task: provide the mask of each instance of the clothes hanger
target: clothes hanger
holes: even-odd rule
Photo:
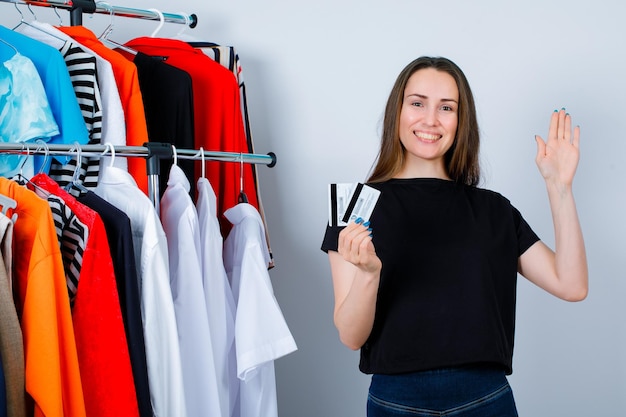
[[[72,180],[64,189],[69,192],[73,188],[74,188],[81,192],[86,192],[90,191],[79,181],[80,172],[82,165],[82,148],[78,142],[74,142],[74,146],[72,147],[71,151],[75,150],[77,153],[77,161]]]
[[[124,51],[133,55],[137,55],[137,51],[115,41],[109,38],[109,34],[110,35],[114,28],[114,15],[115,15],[113,7],[108,3],[101,1],[96,3],[97,5],[101,5],[104,9],[108,10],[110,14],[110,21],[108,25],[101,34],[98,38],[100,41],[108,45],[114,49],[118,48]]]
[[[13,209],[17,208],[17,201],[7,196],[0,194],[0,204],[2,207],[1,211],[3,215],[7,216],[7,213],[9,209]],[[15,223],[18,218],[18,213],[14,212],[10,218],[8,218],[12,221],[10,222]]]
[[[59,26],[63,26],[63,22],[62,18],[59,14],[58,12],[58,8],[57,7],[53,7],[53,10],[56,16],[58,17],[59,21]]]
[[[176,147],[173,145],[171,145],[173,158],[173,165],[175,165],[177,166],[178,159]]]
[[[244,191],[244,170],[243,153],[240,153],[240,190],[238,198],[238,203],[248,203],[248,199],[246,194]]]
[[[44,159],[42,163],[38,172],[38,174],[39,174],[43,173],[45,168],[47,165],[49,158],[49,148],[46,142],[41,139],[37,139],[36,142],[39,146],[36,148],[35,153],[40,152],[43,146],[44,151],[45,149]]]
[[[18,9],[17,3],[13,3],[16,9],[19,13],[21,17],[20,23],[11,30],[15,30],[14,31],[22,25],[22,24],[37,30],[55,38],[64,43],[68,41],[40,27],[34,25],[28,22],[24,18],[24,16],[19,8]],[[59,18],[60,25],[62,25],[62,19],[58,12],[56,7],[53,7],[55,13]],[[34,21],[38,21],[36,16],[31,8],[30,9],[30,4],[27,6],[34,18]]]
[[[21,10],[19,8],[17,4],[17,2],[13,3],[15,8],[18,12],[20,15],[20,22],[11,30],[15,31],[18,28],[23,24],[26,25],[31,26],[25,19],[23,14]],[[30,9],[30,5],[26,5],[31,13],[35,19],[36,20],[37,20],[35,15],[31,8]]]
[[[1,211],[2,214],[6,216],[9,209],[15,209],[17,206],[17,201],[7,196],[0,194],[0,206],[2,206]],[[10,218],[10,219],[14,224],[18,217],[17,213],[13,213],[13,214]]]
[[[155,30],[154,30],[150,36],[150,37],[154,38],[164,25],[165,21],[164,15],[163,14],[160,10],[153,8],[149,9],[147,9],[157,14],[159,18],[159,24]]]
[[[21,145],[23,145],[22,152],[26,150],[26,156],[22,162],[20,166],[18,174],[13,179],[20,185],[25,187],[29,186],[38,191],[40,196],[43,196],[43,198],[47,198],[50,194],[49,192],[43,189],[33,182],[28,178],[23,175],[23,168],[28,158],[31,154],[29,144],[26,142]],[[33,155],[37,154],[43,150],[45,151],[44,162],[40,170],[40,174],[43,168],[47,162],[49,155],[49,149],[46,142],[39,138],[36,142],[38,145],[36,149],[34,150]]]
[[[200,147],[201,161],[202,165],[201,168],[201,172],[202,178],[206,178],[205,167],[205,155],[203,147]]]
[[[111,155],[111,159],[109,165],[109,167],[113,167],[114,166],[115,156],[115,148],[113,144],[109,143],[106,143],[104,144],[106,148],[101,155],[102,156],[106,156],[106,155],[108,151]]]

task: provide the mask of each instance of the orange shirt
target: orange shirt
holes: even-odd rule
[[[118,89],[124,113],[126,125],[126,141],[128,146],[140,146],[149,141],[142,97],[139,85],[136,66],[124,57],[120,53],[109,48],[100,41],[93,32],[82,26],[63,26],[57,28],[96,53],[111,64]],[[128,170],[144,193],[148,194],[148,182],[145,158],[128,158]]]
[[[86,416],[69,301],[61,255],[50,208],[47,202],[38,197],[35,193],[6,178],[0,178],[0,193],[17,201],[17,208],[8,210],[7,215],[18,214],[14,229],[13,251],[14,255],[14,278],[15,302],[23,333],[24,345],[26,392],[34,399],[35,417],[51,417]]]

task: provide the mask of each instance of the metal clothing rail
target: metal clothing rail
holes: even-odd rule
[[[80,152],[82,156],[95,157],[111,156],[132,157],[142,157],[147,159],[148,188],[149,198],[159,213],[159,159],[173,159],[174,157],[183,159],[241,163],[264,164],[271,168],[276,165],[276,155],[272,152],[264,154],[241,153],[217,151],[206,151],[202,149],[178,149],[170,144],[157,142],[149,142],[141,146],[84,145],[70,145],[35,143],[0,143],[0,153],[19,155],[76,155]]]
[[[83,13],[113,14],[119,16],[152,20],[162,20],[165,22],[183,24],[187,25],[193,29],[198,23],[197,15],[193,14],[158,12],[154,9],[139,9],[110,5],[105,2],[96,2],[93,0],[0,0],[0,2],[48,7],[54,7],[70,10],[70,15],[71,25],[81,25]]]

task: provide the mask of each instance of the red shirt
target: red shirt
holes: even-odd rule
[[[129,41],[126,46],[149,55],[167,57],[165,62],[189,73],[192,78],[194,101],[194,120],[195,148],[203,147],[207,151],[218,151],[238,153],[249,153],[241,111],[239,86],[234,74],[199,50],[180,40],[143,37]],[[206,176],[216,193],[218,202],[218,214],[223,236],[227,235],[232,225],[223,216],[224,212],[238,203],[240,189],[241,163],[218,162],[206,161]],[[243,166],[243,175],[244,189],[249,203],[258,209],[258,199],[251,165],[246,163]],[[196,165],[196,177],[199,177],[200,165]]]
[[[80,272],[79,282],[72,315],[86,410],[88,417],[135,417],[139,415],[134,383],[114,272],[105,228],[100,216],[94,211],[80,203],[45,174],[38,174],[30,180],[41,188],[63,199],[66,204],[89,229],[89,234]]]

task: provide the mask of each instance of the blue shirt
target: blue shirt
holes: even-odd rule
[[[31,59],[36,68],[45,89],[52,113],[59,128],[59,134],[52,137],[47,142],[53,144],[72,144],[76,142],[80,144],[87,144],[89,139],[88,133],[70,78],[65,62],[60,52],[54,48],[0,25],[0,37],[14,47],[23,55]],[[65,165],[71,158],[67,156],[54,156],[58,160]],[[41,164],[36,161],[34,169],[38,170]]]
[[[59,134],[59,130],[51,111],[45,91],[36,69],[31,60],[15,51],[11,51],[14,55],[0,64],[0,138],[1,142],[22,143],[39,139],[48,140],[52,137]],[[25,156],[5,154],[0,156],[0,175],[11,177],[21,171]]]

